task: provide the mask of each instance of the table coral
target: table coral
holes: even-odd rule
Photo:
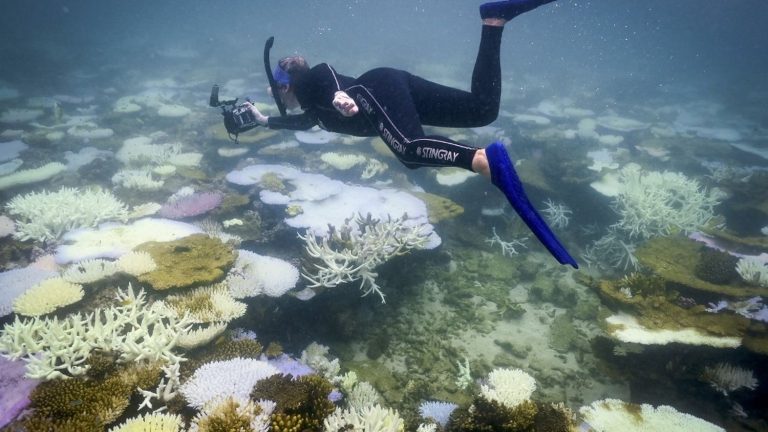
[[[148,252],[157,265],[157,269],[139,276],[139,280],[143,283],[149,284],[154,290],[164,290],[199,285],[212,284],[224,278],[226,271],[235,263],[236,255],[232,247],[225,244],[218,240],[203,234],[194,234],[174,241],[166,242],[149,242],[138,246],[136,250]]]

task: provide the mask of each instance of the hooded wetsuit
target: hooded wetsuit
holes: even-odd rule
[[[471,163],[477,149],[440,136],[426,136],[421,125],[449,127],[480,127],[493,122],[498,115],[501,91],[500,47],[503,27],[483,26],[480,45],[472,76],[471,93],[428,81],[405,71],[389,68],[379,68],[368,71],[357,79],[339,74],[329,65],[322,63],[293,78],[292,84],[303,113],[281,117],[269,116],[268,128],[275,129],[305,130],[317,125],[328,131],[359,136],[380,136],[402,163],[411,169],[426,166],[454,166],[471,170]],[[347,118],[337,111],[332,102],[337,91],[345,91],[357,102],[360,113]]]

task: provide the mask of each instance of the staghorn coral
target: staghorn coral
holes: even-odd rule
[[[752,371],[725,363],[719,363],[713,367],[706,366],[701,377],[715,389],[719,391],[724,395],[727,396],[732,392],[743,388],[753,390],[758,386],[758,382]]]
[[[752,285],[762,287],[768,287],[768,265],[758,259],[758,258],[750,256],[751,257],[743,257],[738,260],[735,270],[744,281]]]
[[[360,289],[364,291],[363,296],[373,293],[378,294],[384,304],[384,296],[375,280],[377,276],[373,269],[395,256],[407,254],[413,249],[423,248],[429,241],[422,225],[407,224],[407,215],[394,219],[390,218],[385,221],[372,218],[369,213],[366,218],[358,214],[354,219],[354,225],[350,224],[351,219],[337,229],[331,226],[326,235],[322,238],[320,244],[311,230],[299,236],[305,243],[305,251],[313,261],[305,266],[302,276],[310,283],[309,287],[334,287],[340,284],[361,280]]]
[[[56,192],[48,192],[44,190],[14,197],[6,206],[8,213],[15,216],[17,228],[14,236],[21,240],[49,241],[58,239],[64,232],[81,227],[94,227],[102,222],[110,220],[126,220],[128,213],[126,206],[109,192],[101,189],[83,190],[75,188],[62,188]]]
[[[679,232],[692,232],[707,224],[714,215],[714,207],[718,205],[722,196],[717,192],[707,191],[698,182],[679,173],[644,171],[637,165],[627,165],[620,173],[621,188],[615,199],[614,206],[621,219],[614,226],[629,234],[633,238],[647,239]]]
[[[27,376],[46,380],[81,375],[87,372],[87,365],[83,363],[93,350],[99,349],[119,353],[119,361],[124,363],[146,359],[173,363],[180,362],[184,358],[173,353],[178,335],[188,329],[189,324],[184,317],[180,319],[174,314],[169,314],[147,306],[143,290],[135,294],[130,284],[126,291],[118,290],[117,305],[104,309],[99,309],[88,315],[72,314],[61,320],[40,319],[22,320],[17,317],[14,322],[5,326],[0,334],[0,351],[11,358],[23,358],[27,363]]]

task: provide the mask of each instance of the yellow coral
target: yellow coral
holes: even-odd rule
[[[183,420],[179,415],[162,413],[152,413],[132,418],[121,425],[111,428],[108,432],[179,432],[183,427]]]
[[[13,311],[21,315],[32,316],[40,316],[54,311],[59,308],[72,304],[82,299],[84,293],[81,285],[70,283],[60,278],[52,278],[44,281],[33,287],[16,299],[13,306]]]
[[[197,323],[229,322],[244,315],[246,311],[246,304],[236,300],[230,295],[226,286],[222,284],[217,284],[212,286],[198,288],[188,293],[168,296],[164,301],[159,304],[172,310],[179,316],[189,314],[190,322]]]

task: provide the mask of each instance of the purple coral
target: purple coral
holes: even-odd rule
[[[312,368],[286,354],[283,354],[276,358],[267,360],[269,364],[276,368],[284,375],[291,375],[293,379],[299,378],[299,377],[311,374],[315,372]]]
[[[26,370],[24,361],[12,361],[0,356],[0,428],[2,428],[12,421],[30,404],[29,396],[38,383],[38,381],[24,377]]]
[[[165,218],[174,219],[179,219],[201,215],[219,206],[223,199],[223,195],[219,192],[195,192],[191,194],[179,197],[165,204],[159,211],[159,215]]]

